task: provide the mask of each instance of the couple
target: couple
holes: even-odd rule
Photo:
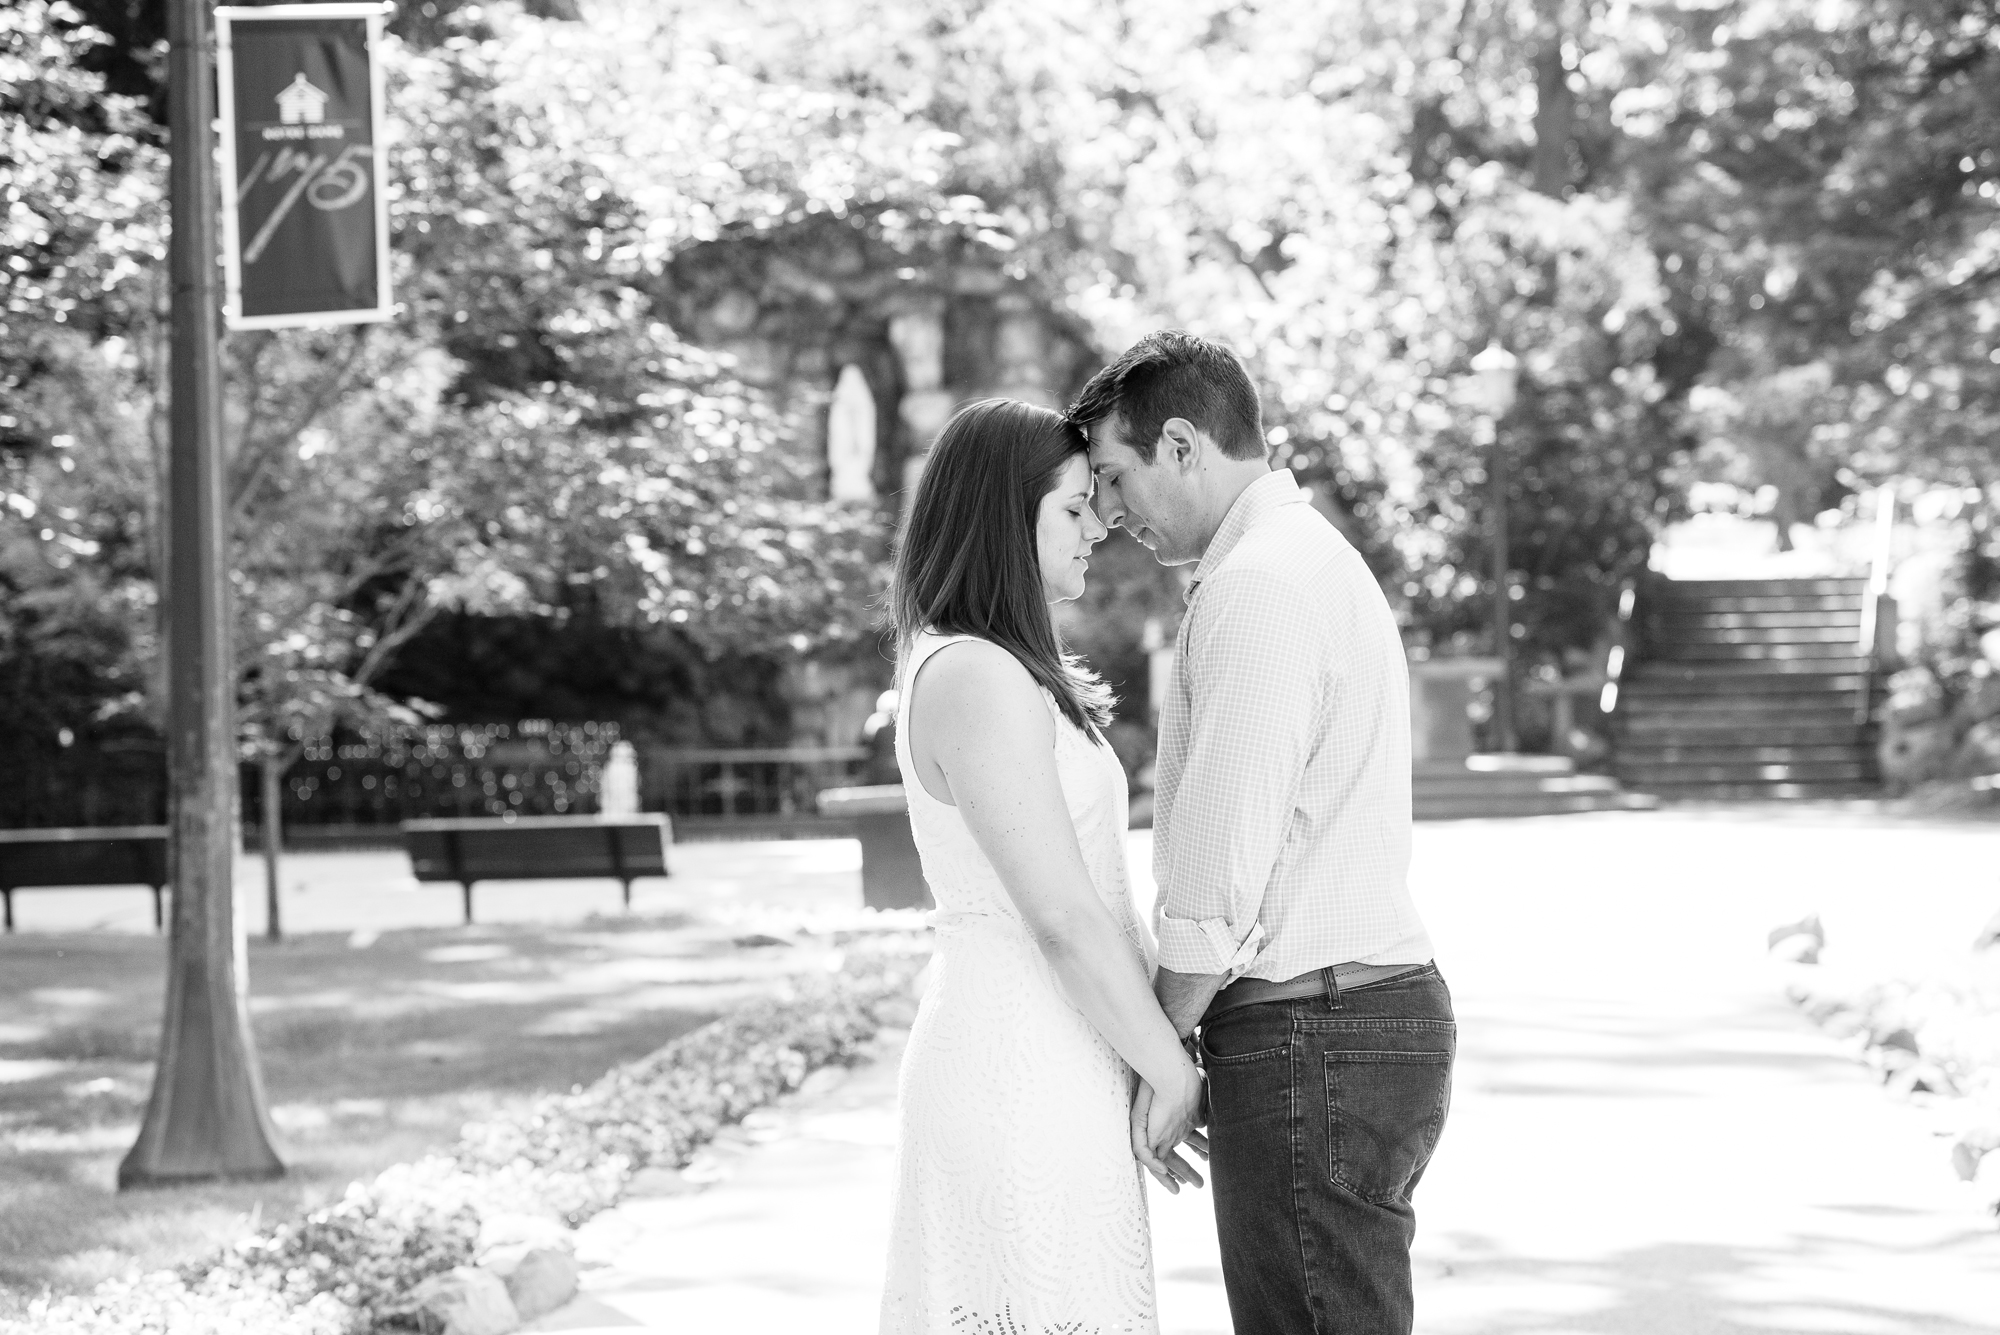
[[[1143,1167],[1171,1191],[1203,1181],[1180,1147],[1208,1157],[1226,1290],[1237,1335],[1407,1335],[1412,1326],[1411,1195],[1443,1129],[1455,1041],[1452,1005],[1405,885],[1411,816],[1408,686],[1398,627],[1366,565],[1283,470],[1269,468],[1257,394],[1231,350],[1179,331],[1146,337],[1089,383],[1067,415],[998,399],[965,408],[940,433],[917,491],[896,565],[894,614],[900,636],[898,757],[924,872],[937,900],[935,963],[901,1070],[897,1188],[881,1328],[885,1335],[1087,1335],[1158,1330]],[[1157,955],[1134,910],[1125,863],[1127,784],[1102,731],[1112,708],[1105,686],[1060,646],[1048,608],[1083,592],[1088,555],[1110,525],[1123,525],[1165,564],[1197,562],[1159,732],[1155,841]]]

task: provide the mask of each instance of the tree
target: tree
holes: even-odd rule
[[[1901,472],[1973,484],[1991,475],[2000,347],[1994,331],[2000,283],[1993,250],[2000,214],[2000,46],[2000,13],[1991,4],[1896,0],[1858,0],[1835,8],[1773,0],[1714,7],[1656,5],[1651,22],[1675,39],[1647,64],[1647,91],[1626,123],[1635,145],[1635,190],[1674,278],[1679,303],[1722,345],[1711,375],[1722,385],[1754,385],[1791,368],[1822,365],[1827,379],[1808,434],[1787,452],[1836,500],[1835,474],[1856,482]]]
[[[164,311],[164,162],[142,102],[112,90],[85,63],[104,39],[67,4],[28,0],[0,13],[0,253],[0,509],[0,729],[10,753],[50,761],[71,743],[118,734],[120,717],[149,690],[149,665],[155,649],[149,571],[155,555],[148,479],[164,446],[163,423],[121,394],[127,384],[157,382],[166,365],[157,312]]]
[[[686,180],[650,213],[611,185],[645,187],[634,157],[662,146],[567,138],[567,131],[612,137],[614,121],[577,121],[589,99],[564,91],[571,65],[537,66],[553,24],[503,16],[462,30],[445,53],[400,52],[391,96],[410,128],[396,152],[398,282],[409,316],[387,330],[242,334],[230,340],[229,421],[246,746],[276,756],[339,719],[376,717],[397,707],[372,686],[397,649],[445,606],[516,612],[552,608],[582,587],[618,617],[667,624],[710,650],[803,650],[860,634],[876,579],[870,517],[817,504],[784,420],[654,313],[647,264],[728,217],[785,216],[820,197],[773,181],[754,209],[732,182],[707,185],[713,208],[692,196],[702,157],[690,152]],[[40,341],[8,382],[15,508],[70,517],[40,538],[48,562],[118,580],[142,606],[150,597],[152,453],[144,428],[157,419],[159,314],[146,304],[84,304],[146,237],[111,225],[116,208],[157,189],[161,159],[136,140],[55,122],[23,141],[44,166],[19,177],[37,215],[64,220],[58,196],[103,196],[97,232],[50,233],[39,274],[77,288],[96,335],[21,324],[40,310],[23,286],[12,300],[9,351]],[[694,147],[728,126],[731,146],[776,174],[794,108],[745,80],[720,106],[683,91],[674,122]],[[26,92],[70,114],[140,116],[139,102],[110,99],[80,65],[107,42],[63,7],[40,7],[18,41],[59,49],[53,92]],[[92,186],[122,144],[119,182]],[[130,692],[122,706],[147,713],[144,695]],[[609,47],[572,51],[575,68]]]
[[[1489,600],[1485,463],[1451,383],[1489,340],[1512,346],[1525,363],[1507,500],[1522,655],[1538,667],[1577,666],[1709,447],[1750,483],[1775,482],[1801,515],[1893,470],[1975,482],[1990,470],[1994,400],[1992,7],[1932,0],[1739,0],[1723,5],[1510,0],[1400,9],[1346,0],[1286,4],[955,3],[601,0],[583,24],[549,19],[569,6],[435,6],[399,15],[392,99],[407,127],[395,150],[397,265],[408,318],[367,338],[296,334],[234,342],[247,627],[265,626],[245,704],[297,687],[304,715],[374,707],[379,672],[439,608],[483,606],[553,617],[576,605],[685,636],[707,654],[810,652],[861,634],[883,565],[877,516],[821,506],[789,419],[675,324],[685,259],[854,231],[875,254],[921,257],[976,243],[1061,300],[1111,351],[1155,325],[1194,326],[1246,351],[1264,392],[1274,447],[1364,550],[1417,641],[1478,648]],[[47,5],[25,8],[61,57],[24,98],[34,153],[74,165],[23,173],[50,224],[35,269],[75,310],[12,381],[22,461],[58,506],[95,515],[54,472],[56,421],[36,400],[111,375],[109,401],[147,401],[144,229],[88,227],[148,180],[146,31],[117,4],[87,0],[112,40],[90,37]],[[282,525],[312,538],[293,549],[257,538]],[[1787,394],[1812,420],[1754,411]],[[110,582],[111,542],[99,553],[74,559]],[[109,370],[88,358],[124,338]]]

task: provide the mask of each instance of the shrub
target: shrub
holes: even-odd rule
[[[632,1174],[648,1167],[680,1167],[722,1127],[794,1088],[816,1067],[849,1059],[880,1028],[879,1008],[906,992],[918,961],[906,955],[854,954],[839,973],[795,983],[785,996],[754,1002],[582,1087],[465,1127],[454,1148],[350,1186],[340,1201],[251,1236],[190,1267],[106,1283],[87,1296],[37,1301],[26,1327],[0,1327],[65,1335],[326,1335],[417,1329],[420,1324],[410,1296],[424,1280],[475,1260],[483,1224],[508,1216],[535,1216],[573,1226],[615,1202]]]

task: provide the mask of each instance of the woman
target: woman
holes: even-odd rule
[[[1135,1152],[1171,1187],[1200,1180],[1172,1151],[1196,1114],[1201,1079],[1149,989],[1148,945],[1132,905],[1124,857],[1127,794],[1121,767],[1099,731],[1110,715],[1109,692],[1059,646],[1048,605],[1081,595],[1090,551],[1107,533],[1093,510],[1085,437],[1055,412],[1022,403],[992,399],[964,409],[940,432],[915,498],[896,568],[894,614],[900,641],[897,750],[916,842],[938,907],[933,971],[901,1070],[898,1181],[881,1328],[885,1335],[1031,1335],[1157,1330],[1146,1201]],[[1128,1127],[1134,1071],[1155,1091],[1143,1127]]]

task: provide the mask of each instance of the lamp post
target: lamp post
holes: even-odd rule
[[[1515,751],[1510,563],[1508,546],[1506,457],[1498,426],[1514,405],[1518,388],[1518,359],[1496,343],[1491,343],[1469,363],[1482,411],[1482,425],[1488,452],[1491,498],[1494,599],[1492,614],[1496,653],[1502,665],[1495,691],[1495,720],[1498,748],[1503,752]]]
[[[167,7],[169,46],[172,339],[165,571],[171,903],[167,993],[154,1085],[138,1138],[117,1169],[120,1189],[283,1176],[251,1040],[243,968],[244,942],[234,914],[235,711],[227,531],[217,363],[220,299],[215,226],[210,0],[172,0]]]

